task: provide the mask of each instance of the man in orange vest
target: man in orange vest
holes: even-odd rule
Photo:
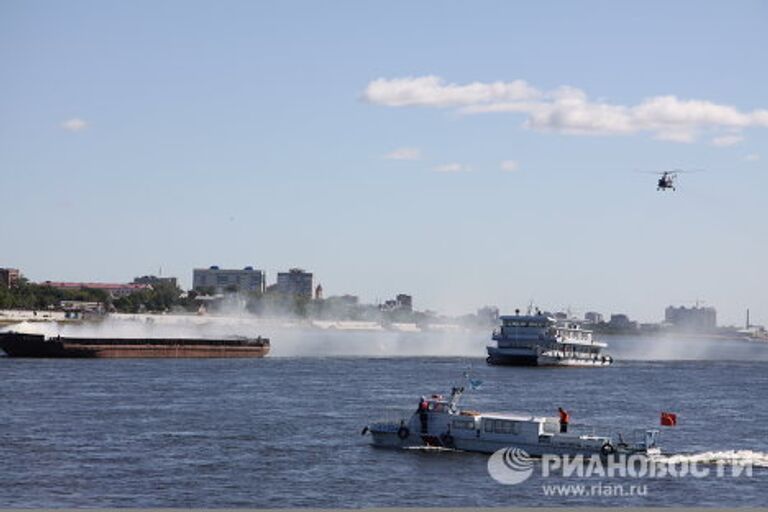
[[[568,412],[561,407],[558,408],[560,423],[560,433],[567,433],[568,424],[570,420],[570,416]]]

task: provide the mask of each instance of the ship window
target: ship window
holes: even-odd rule
[[[504,425],[505,422],[500,420],[496,420],[495,422],[494,431],[496,433],[503,433]]]
[[[493,432],[494,428],[494,421],[492,420],[485,420],[484,423],[484,428],[485,432]]]
[[[503,433],[508,434],[512,433],[513,429],[513,424],[510,422],[505,421],[504,423],[503,421]]]
[[[454,420],[453,423],[453,427],[459,429],[467,429],[469,430],[474,428],[474,422],[470,421]]]

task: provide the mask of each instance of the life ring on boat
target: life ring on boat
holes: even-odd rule
[[[404,440],[409,437],[410,433],[409,429],[405,426],[401,426],[397,431],[397,435],[399,439]]]
[[[600,451],[603,456],[608,456],[614,454],[616,450],[614,446],[609,442],[606,442],[606,443],[602,445]]]
[[[444,433],[441,437],[441,441],[444,447],[453,448],[454,446],[454,437],[449,433]]]

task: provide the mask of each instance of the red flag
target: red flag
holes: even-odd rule
[[[667,412],[662,412],[661,415],[660,422],[662,426],[677,426],[677,417],[675,413]]]

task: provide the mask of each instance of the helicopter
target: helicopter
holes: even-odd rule
[[[646,171],[655,174],[660,175],[657,182],[657,191],[664,191],[669,190],[676,191],[675,182],[678,174],[683,173],[701,172],[701,169],[689,170],[676,169],[671,171]]]
[[[673,171],[663,171],[657,183],[657,191],[660,191],[670,189],[673,191],[677,191],[674,185],[674,181],[677,177],[677,173]]]

